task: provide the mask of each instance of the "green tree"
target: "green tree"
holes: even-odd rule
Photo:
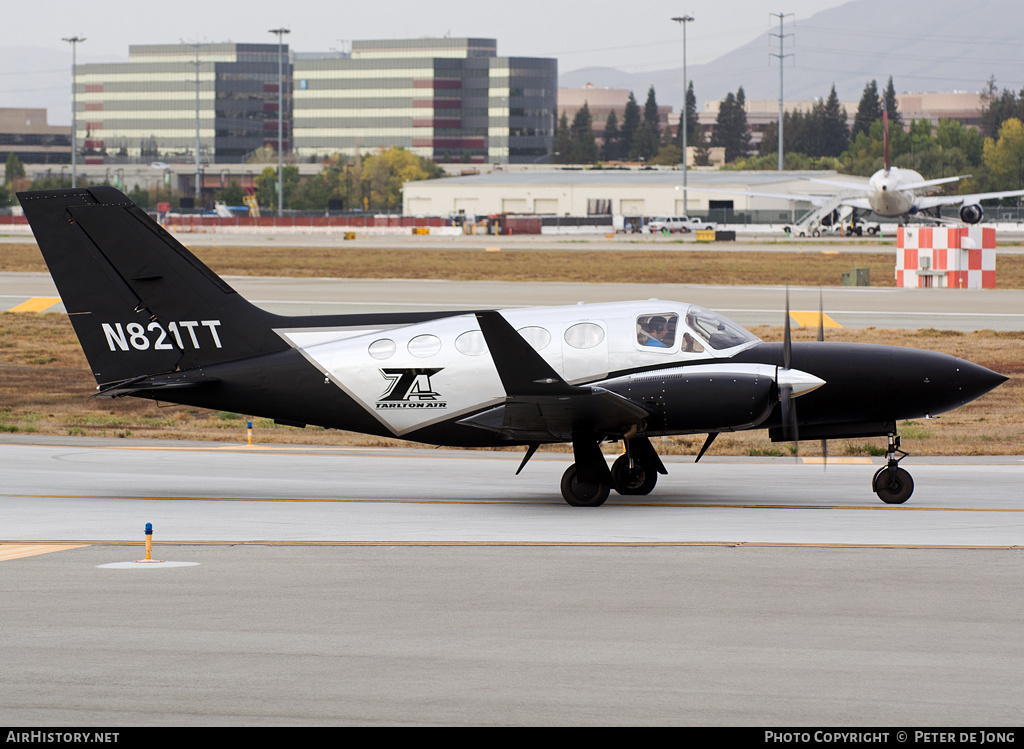
[[[866,85],[861,97],[851,133],[851,137],[855,137],[859,134],[867,134],[872,124],[882,118],[882,110],[877,87],[877,82],[873,80]]]
[[[725,157],[727,163],[747,155],[750,149],[750,132],[746,117],[745,106],[745,94],[741,86],[735,95],[730,92],[725,99],[721,102],[711,145],[725,148]]]
[[[659,148],[659,144],[657,136],[652,130],[646,122],[641,122],[634,134],[631,148],[629,154],[630,159],[645,160],[650,160],[655,156]]]
[[[686,133],[688,146],[694,145],[696,138],[696,130],[699,126],[696,99],[693,88],[693,82],[690,80],[685,97],[685,107],[687,128]],[[680,130],[676,137],[681,148],[682,135]]]
[[[887,112],[890,126],[890,132],[897,130],[903,127],[903,123],[902,118],[898,110],[898,106],[892,77],[890,75],[884,95],[884,107]]]
[[[391,147],[364,158],[361,172],[362,194],[368,198],[370,208],[383,209],[392,209],[400,207],[402,200],[402,187],[405,182],[436,178],[444,175],[443,170],[431,161],[418,156],[400,147]]]
[[[10,196],[8,200],[13,199],[14,193],[23,188],[19,183],[25,179],[25,166],[14,152],[10,152],[7,158],[5,168],[5,185],[8,189]]]
[[[987,190],[1009,190],[1020,189],[1024,181],[1024,124],[1016,118],[1009,118],[1000,125],[998,140],[986,138],[983,150],[983,164],[988,174]]]
[[[984,139],[977,129],[968,128],[960,121],[944,118],[939,121],[934,135],[937,146],[946,151],[959,150],[963,155],[967,164],[976,166],[981,164],[984,145]]]
[[[623,154],[627,155],[632,151],[634,139],[641,123],[641,111],[639,106],[632,91],[631,91],[624,109],[623,119],[621,127],[621,140]]]
[[[604,129],[602,151],[602,159],[608,161],[619,161],[622,157],[621,134],[619,129],[617,113],[613,110],[609,113]]]
[[[661,135],[660,120],[654,86],[652,85],[649,89],[648,95],[643,110],[643,122],[652,132],[656,141],[660,140]]]
[[[552,159],[554,163],[566,164],[571,162],[573,148],[570,128],[566,112],[563,111],[557,126],[553,146]]]
[[[704,127],[698,124],[694,131],[693,139],[694,157],[693,161],[695,166],[710,166],[710,144]]]
[[[276,209],[278,205],[277,191],[278,185],[277,168],[272,166],[267,166],[262,171],[255,179],[256,191],[257,198],[259,205],[265,209],[271,208]],[[284,194],[287,196],[287,187]]]
[[[834,83],[824,105],[822,113],[822,146],[820,156],[838,157],[847,149],[849,141],[849,132],[847,124],[847,113],[845,107],[840,106]]]
[[[592,124],[592,118],[587,101],[577,112],[570,127],[571,151],[572,156],[571,163],[582,164],[588,164],[596,162],[598,158],[598,151]]]
[[[230,206],[239,206],[243,204],[243,200],[245,196],[245,192],[237,180],[232,180],[228,185],[215,193],[214,197],[216,201],[222,202]]]

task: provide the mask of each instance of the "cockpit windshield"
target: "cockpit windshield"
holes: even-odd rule
[[[760,340],[751,333],[730,320],[714,312],[698,306],[691,306],[686,316],[686,325],[713,349],[721,350]]]

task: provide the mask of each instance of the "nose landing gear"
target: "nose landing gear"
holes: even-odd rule
[[[872,480],[872,489],[885,504],[901,504],[907,501],[913,493],[914,483],[910,473],[898,465],[903,458],[907,457],[907,453],[900,449],[900,437],[891,432],[888,436],[888,445],[886,454],[887,464],[876,472]],[[900,457],[895,457],[898,452]]]

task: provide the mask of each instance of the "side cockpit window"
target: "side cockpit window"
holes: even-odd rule
[[[676,313],[663,313],[638,316],[636,326],[636,339],[638,344],[643,347],[655,349],[670,349],[675,347],[677,340],[677,333],[679,318]]]

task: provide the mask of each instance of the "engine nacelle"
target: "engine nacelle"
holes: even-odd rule
[[[960,218],[964,223],[971,224],[976,224],[980,222],[984,215],[983,210],[981,205],[976,204],[972,205],[963,205],[960,209],[959,214]]]

